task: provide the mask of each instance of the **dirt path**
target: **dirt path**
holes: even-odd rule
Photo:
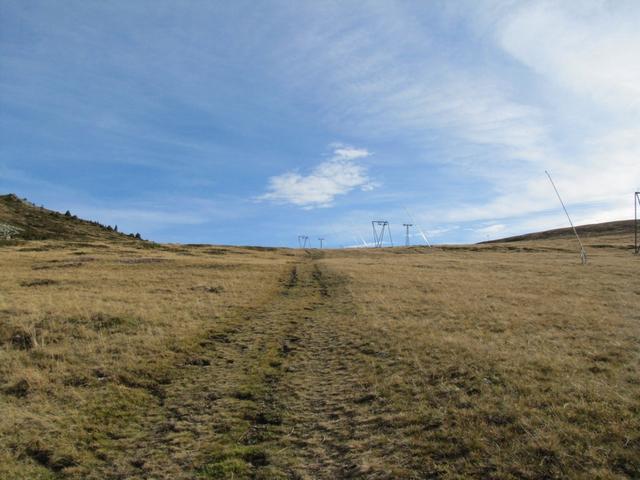
[[[316,262],[309,266],[299,295],[306,298],[305,312],[301,313],[304,326],[300,329],[296,341],[288,350],[284,367],[287,372],[278,385],[277,395],[285,400],[286,415],[282,430],[287,434],[278,440],[287,453],[294,469],[301,477],[320,478],[342,478],[352,467],[348,454],[348,444],[355,428],[353,406],[345,402],[359,381],[350,366],[352,354],[349,343],[336,328],[331,314],[342,315],[337,304],[345,301],[339,293],[337,285],[329,286],[330,279],[323,273]]]
[[[168,388],[163,400],[163,418],[153,419],[154,427],[149,438],[140,439],[132,462],[143,478],[193,478],[194,472],[205,478],[256,478],[329,479],[362,477],[381,478],[367,474],[368,466],[363,452],[371,450],[370,418],[376,402],[376,395],[363,379],[370,362],[345,281],[322,267],[320,253],[309,252],[296,263],[282,281],[282,289],[271,301],[229,323],[222,329],[214,327],[200,340],[198,352],[184,367],[182,376]],[[154,465],[153,470],[145,469],[145,464]]]
[[[285,415],[271,450],[276,453],[273,460],[287,470],[289,478],[330,479],[363,477],[378,478],[371,470],[375,455],[371,427],[371,416],[377,408],[377,396],[366,380],[366,371],[371,368],[370,353],[349,294],[346,280],[333,274],[315,258],[299,267],[297,289],[290,295],[297,300],[289,321],[297,327],[282,346],[285,353],[282,368],[284,373],[275,386],[273,395],[281,400]]]

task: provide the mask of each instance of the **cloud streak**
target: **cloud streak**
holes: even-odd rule
[[[638,109],[640,105],[640,64],[637,53],[640,48],[640,32],[637,27],[640,8],[637,2],[586,2],[578,9],[569,3],[544,1],[525,4],[506,16],[499,34],[499,43],[511,55],[535,71],[568,89],[593,101],[620,109]]]

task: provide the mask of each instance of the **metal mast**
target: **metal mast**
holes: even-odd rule
[[[406,230],[405,245],[406,247],[410,246],[409,228],[413,226],[413,224],[403,224]]]
[[[634,192],[634,225],[635,223],[634,230],[634,253],[639,255],[640,251],[640,245],[639,241],[640,239],[639,230],[640,218],[638,218],[638,207],[640,204],[640,191]]]
[[[420,234],[427,245],[427,246],[431,247],[431,244],[428,239],[426,235],[418,223],[416,223],[413,217],[409,211],[405,206],[404,209],[408,216],[411,222],[413,222],[417,228]]]
[[[587,255],[576,229],[570,217],[563,201],[560,195],[558,190],[555,185],[548,171],[544,170],[549,179],[552,185],[561,204],[576,237],[580,246],[581,253],[580,254],[582,264],[587,264]]]

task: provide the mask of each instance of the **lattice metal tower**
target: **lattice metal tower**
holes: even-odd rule
[[[409,229],[414,225],[412,224],[403,224],[406,230],[405,241],[405,246],[410,246],[410,242]]]
[[[307,248],[309,239],[309,237],[305,235],[298,235],[298,240],[299,248]]]
[[[388,238],[390,246],[393,246],[393,243],[390,230],[389,223],[388,221],[379,220],[375,221],[372,221],[372,226],[374,238],[374,246],[378,248],[382,247],[384,243],[385,232]]]

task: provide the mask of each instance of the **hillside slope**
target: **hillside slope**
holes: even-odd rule
[[[80,219],[70,214],[65,214],[37,206],[12,194],[0,195],[0,239],[45,240],[117,240],[131,237],[117,232],[111,228],[98,223]]]
[[[612,237],[632,239],[634,230],[634,220],[623,220],[617,221],[577,226],[576,229],[581,238],[586,239],[594,237],[598,238],[605,237]],[[488,243],[517,242],[522,241],[543,240],[547,240],[569,238],[573,238],[574,234],[571,228],[567,227],[509,237],[482,242],[478,242],[483,244]]]

